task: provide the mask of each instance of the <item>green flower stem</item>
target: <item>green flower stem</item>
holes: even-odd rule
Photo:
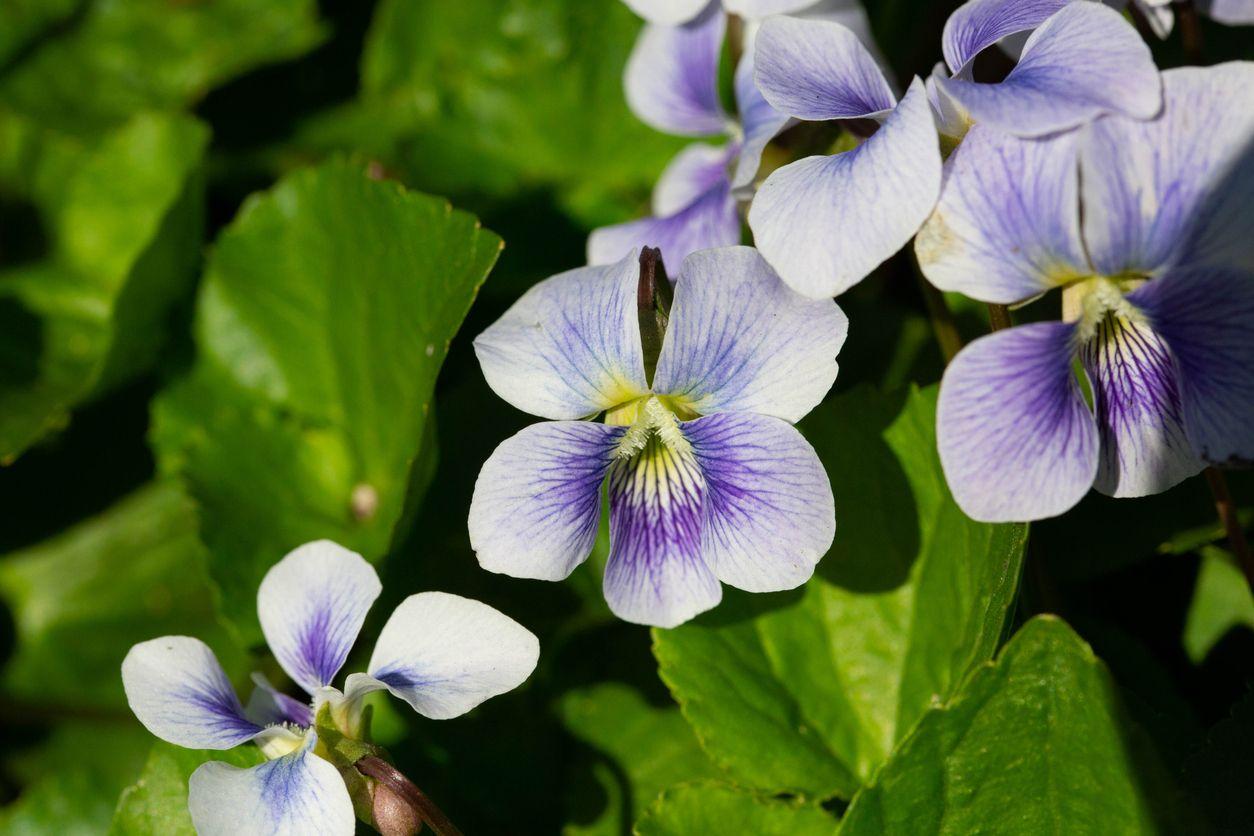
[[[1204,473],[1213,496],[1218,517],[1226,532],[1231,549],[1251,589],[1254,590],[1254,561],[1235,505],[1231,497],[1223,472],[1214,467],[1207,467]]]
[[[942,292],[928,281],[919,268],[917,260],[912,253],[911,260],[918,283],[922,293],[935,338],[942,354],[945,364],[948,365],[962,348],[963,343],[951,310]]]
[[[990,330],[995,332],[1009,328],[1013,325],[1008,307],[1004,305],[989,303],[988,307],[990,323]]]

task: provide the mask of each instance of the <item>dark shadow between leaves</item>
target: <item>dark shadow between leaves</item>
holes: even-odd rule
[[[0,297],[0,387],[13,388],[27,386],[37,381],[45,340],[42,321],[20,301],[11,297]]]

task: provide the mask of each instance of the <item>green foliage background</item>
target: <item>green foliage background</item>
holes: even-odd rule
[[[581,264],[588,230],[642,213],[654,178],[683,143],[636,123],[622,100],[621,72],[640,24],[619,0],[382,0],[378,3],[299,0],[4,0],[0,6],[0,637],[0,833],[186,833],[185,778],[209,755],[155,743],[127,711],[117,669],[131,643],[172,632],[205,638],[241,687],[251,669],[283,678],[261,642],[252,602],[265,568],[298,543],[329,536],[377,561],[385,586],[351,665],[363,660],[383,619],[406,594],[436,588],[488,601],[540,635],[542,662],[526,686],[452,722],[430,722],[380,700],[375,732],[403,768],[469,834],[899,833],[1192,832],[1254,825],[1248,782],[1254,748],[1254,603],[1225,549],[1200,479],[1141,502],[1090,497],[1068,516],[1032,527],[974,524],[952,503],[934,451],[935,388],[942,366],[908,259],[901,255],[841,300],[853,323],[834,394],[801,425],[831,473],[839,522],[835,545],[805,588],[775,595],[729,594],[721,607],[674,631],[650,631],[613,620],[599,595],[605,545],[563,585],[511,579],[480,571],[468,544],[466,515],[477,469],[496,445],[530,421],[490,393],[468,343],[534,281]],[[869,2],[875,36],[900,79],[930,70],[951,3]],[[1205,24],[1209,61],[1252,54],[1240,33]],[[978,307],[959,307],[967,339],[987,328]],[[1238,500],[1254,501],[1254,479],[1231,478]],[[1175,41],[1157,46],[1161,67],[1180,62]],[[251,763],[248,748],[218,758]]]

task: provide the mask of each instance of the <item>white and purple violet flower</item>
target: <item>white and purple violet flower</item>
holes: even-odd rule
[[[474,342],[488,385],[513,406],[551,421],[529,427],[502,443],[484,465],[476,485],[469,516],[470,539],[483,568],[517,577],[562,580],[590,555],[597,535],[604,487],[609,502],[610,550],[602,587],[611,610],[623,620],[664,627],[676,626],[721,601],[721,582],[755,593],[793,588],[807,581],[834,537],[834,502],[829,480],[813,448],[792,425],[820,402],[837,377],[836,357],[847,333],[847,319],[832,299],[808,300],[783,285],[755,249],[733,246],[690,254],[679,271],[669,321],[651,379],[646,374],[637,299],[641,268],[634,252],[612,265],[576,269],[540,282]]]
[[[921,268],[934,285],[990,303],[1017,304],[1061,287],[1063,321],[1029,323],[977,339],[958,354],[944,374],[938,407],[938,442],[941,459],[955,498],[968,515],[983,521],[1031,520],[1061,514],[1093,488],[1116,497],[1159,493],[1209,465],[1254,463],[1254,241],[1249,222],[1254,190],[1254,63],[1239,62],[1163,72],[1163,113],[1149,122],[1107,115],[1079,131],[1035,140],[1015,137],[978,124],[948,161],[940,204],[915,241]]]
[[[267,763],[246,769],[211,760],[190,776],[188,806],[198,834],[352,834],[355,829],[354,807],[348,788],[320,742],[315,724],[324,711],[339,733],[356,740],[361,734],[363,696],[384,688],[430,719],[448,719],[465,713],[487,699],[514,689],[533,672],[540,651],[535,635],[486,604],[441,592],[418,593],[403,600],[383,627],[366,672],[348,675],[343,692],[330,685],[346,659],[381,588],[375,569],[360,556],[327,540],[299,546],[268,571],[258,591],[258,612],[263,632],[281,667],[309,696],[308,702],[279,693],[259,674],[247,707],[242,706],[213,651],[198,638],[171,635],[134,645],[122,664],[122,676],[130,708],[145,727],[157,737],[185,748],[227,750],[252,740],[266,756]]]
[[[1111,9],[1085,0],[971,0],[954,12],[945,26],[943,50],[952,78],[940,66],[926,84],[915,78],[899,102],[876,61],[853,32],[835,21],[774,17],[763,22],[755,44],[756,86],[778,112],[805,121],[840,121],[869,137],[850,151],[804,158],[775,170],[759,188],[747,217],[759,250],[793,289],[812,297],[839,295],[862,279],[910,240],[935,206],[941,183],[940,133],[956,144],[973,122],[991,124],[1020,135],[1037,135],[1076,127],[1106,112],[1152,118],[1161,105],[1161,87],[1148,49],[1132,27]],[[1003,39],[1033,30],[1017,65],[1001,83],[977,83],[970,75],[975,56]]]

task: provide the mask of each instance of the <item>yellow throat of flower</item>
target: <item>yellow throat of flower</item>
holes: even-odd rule
[[[654,436],[664,445],[673,451],[685,453],[690,450],[690,444],[680,431],[677,411],[686,412],[681,405],[671,403],[658,396],[651,395],[644,398],[640,398],[607,412],[605,422],[612,425],[629,426],[619,443],[616,455],[621,458],[629,458],[642,451]]]
[[[1077,324],[1077,338],[1082,342],[1091,339],[1108,316],[1131,323],[1142,324],[1145,319],[1144,314],[1125,298],[1125,294],[1147,281],[1140,277],[1114,277],[1094,276],[1069,285],[1062,292],[1062,317],[1064,322]]]

